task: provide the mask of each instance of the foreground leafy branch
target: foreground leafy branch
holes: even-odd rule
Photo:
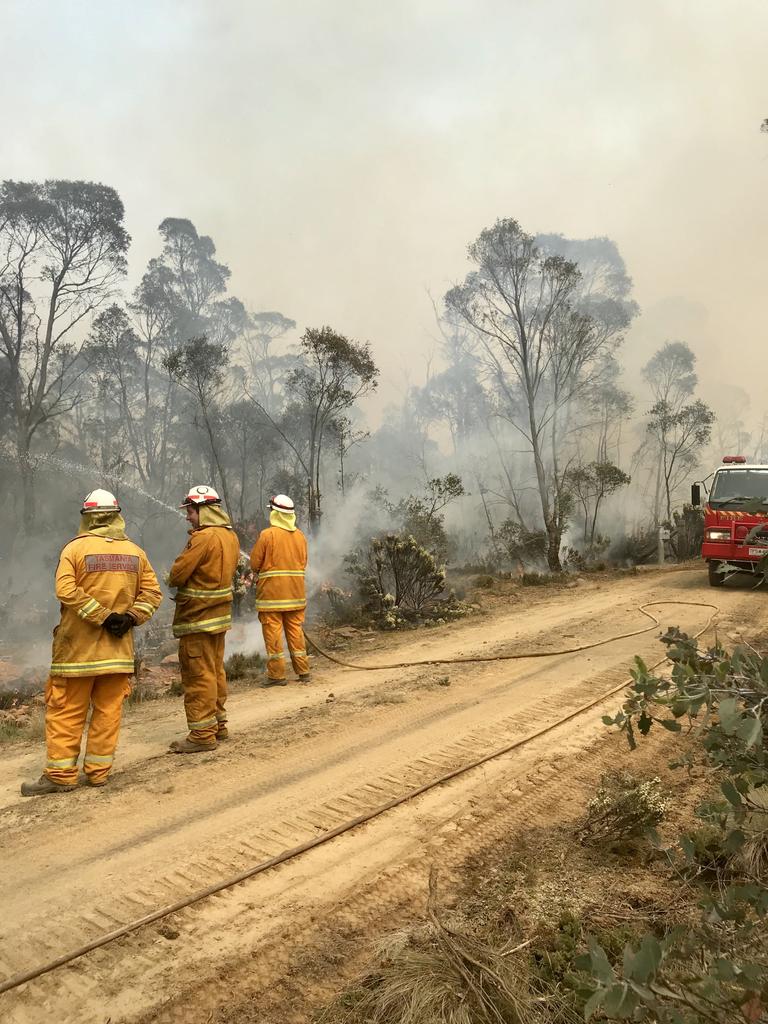
[[[701,915],[688,926],[673,928],[662,936],[647,933],[636,948],[627,945],[621,965],[613,964],[594,939],[578,965],[591,976],[591,991],[585,1005],[584,1017],[686,1024],[701,1021],[765,1021],[768,1004],[768,958],[764,933],[768,902],[768,760],[765,742],[768,699],[768,659],[743,646],[728,654],[719,645],[703,653],[691,638],[675,629],[662,638],[673,666],[669,677],[656,675],[637,657],[632,688],[619,713],[603,720],[625,732],[631,749],[656,726],[692,738],[673,766],[712,773],[718,787],[715,798],[699,804],[695,813],[710,831],[705,843],[700,832],[684,835],[664,854],[681,885],[688,887]]]

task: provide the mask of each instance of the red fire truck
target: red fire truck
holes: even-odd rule
[[[725,456],[720,467],[714,472],[704,511],[704,534],[701,554],[708,564],[709,582],[711,586],[721,586],[732,573],[748,573],[762,577],[768,566],[768,465],[748,464],[745,456]],[[692,504],[698,508],[701,503],[701,483],[694,483],[692,487]]]

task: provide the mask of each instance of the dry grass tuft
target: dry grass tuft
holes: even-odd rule
[[[139,705],[157,699],[165,695],[166,691],[162,691],[156,686],[134,679],[131,687],[131,691],[125,702],[129,706]]]
[[[743,822],[742,829],[746,837],[744,844],[737,854],[738,864],[748,876],[762,881],[768,878],[768,785],[749,791],[746,798],[751,808]]]
[[[45,715],[44,708],[33,707],[29,709],[23,717],[15,720],[10,717],[6,718],[0,718],[0,745],[42,739],[45,734]]]
[[[337,1021],[341,1024],[533,1024],[558,1018],[550,1014],[545,1018],[535,996],[530,991],[524,959],[514,955],[522,948],[495,948],[470,935],[450,927],[441,920],[436,907],[436,876],[433,868],[430,878],[430,892],[427,910],[428,924],[419,930],[393,933],[378,951],[377,964],[341,1004],[337,1003],[321,1019],[326,1022]]]

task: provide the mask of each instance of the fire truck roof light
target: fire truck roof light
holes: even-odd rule
[[[724,456],[722,460],[723,464],[745,464],[747,461],[746,457],[741,455],[732,455],[728,456]]]

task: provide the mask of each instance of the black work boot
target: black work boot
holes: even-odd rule
[[[71,792],[77,788],[77,784],[63,784],[54,782],[44,774],[38,779],[32,782],[24,782],[21,786],[21,795],[26,796],[45,795],[57,793],[64,793]]]
[[[311,675],[308,673],[298,675],[298,679],[300,683],[307,684],[311,682]]]

